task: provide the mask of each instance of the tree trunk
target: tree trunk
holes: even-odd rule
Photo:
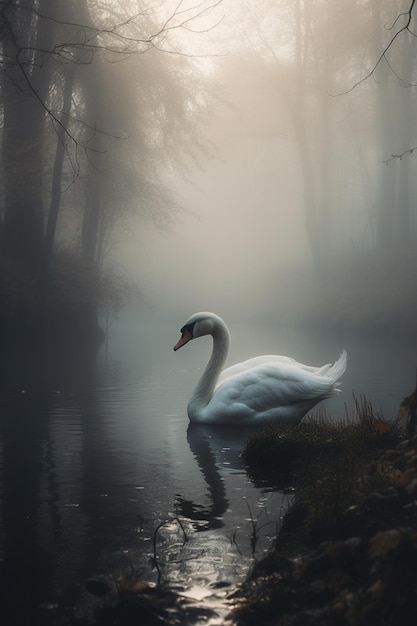
[[[35,269],[39,260],[43,237],[43,144],[46,113],[43,104],[46,100],[50,84],[50,74],[47,63],[47,53],[38,52],[35,59],[34,50],[48,50],[53,34],[53,28],[47,20],[38,19],[33,7],[42,13],[42,3],[26,2],[26,10],[12,5],[4,10],[4,17],[9,20],[9,28],[4,28],[3,55],[16,60],[1,77],[4,116],[3,125],[2,152],[4,179],[4,203],[3,250],[7,255],[28,268]]]
[[[96,254],[100,214],[100,208],[101,204],[100,199],[100,193],[98,185],[94,185],[94,181],[93,181],[86,199],[82,228],[82,248],[83,260],[86,266],[90,268],[94,268],[96,264]]]
[[[64,88],[61,119],[61,126],[56,126],[57,140],[57,144],[54,164],[50,205],[47,224],[38,279],[40,293],[43,294],[47,283],[47,278],[52,256],[56,229],[59,213],[61,198],[61,190],[63,166],[66,149],[66,131],[68,127],[70,114],[74,80],[74,67],[71,65],[64,78]]]
[[[393,109],[392,76],[392,71],[385,59],[382,59],[374,73],[376,84],[377,136],[379,140],[381,161],[386,158],[392,153],[395,140],[394,124],[395,114]],[[394,216],[396,205],[396,164],[392,163],[393,167],[385,167],[381,165],[377,193],[377,214],[376,247],[378,252],[385,254],[393,247],[393,240]],[[375,33],[373,41],[374,56],[377,60],[385,46],[381,36],[384,30],[384,14],[381,14],[381,8],[379,0],[373,0],[372,6],[373,18]]]
[[[302,29],[302,14],[300,0],[297,0],[295,8],[295,53],[296,71],[294,100],[291,109],[293,124],[300,161],[303,183],[303,200],[305,215],[306,230],[309,241],[313,259],[316,265],[317,269],[321,270],[321,242],[318,230],[317,213],[317,204],[315,178],[311,152],[311,143],[308,137],[306,116],[304,104],[306,100],[305,74],[307,54],[306,46],[308,45]]]
[[[9,256],[28,267],[35,267],[39,258],[43,235],[43,204],[42,171],[44,111],[38,103],[17,92],[12,84],[3,79],[2,89],[4,100],[4,124],[2,148],[4,179],[4,201],[5,209],[3,231],[3,250]]]
[[[412,231],[411,185],[410,167],[415,167],[407,155],[399,164],[398,214],[398,238],[400,245],[410,246],[414,238]],[[398,88],[399,108],[398,117],[401,122],[398,152],[401,153],[411,147],[409,143],[410,139],[410,128],[413,128],[415,113],[413,105],[413,92],[411,86],[407,87],[407,82],[402,86]],[[415,37],[410,37],[403,42],[404,47],[402,56],[403,62],[402,73],[404,81],[415,82],[416,48],[416,41]]]

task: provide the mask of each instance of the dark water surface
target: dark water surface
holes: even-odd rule
[[[223,583],[234,585],[245,578],[254,560],[262,557],[269,548],[292,497],[265,485],[254,485],[245,472],[240,454],[252,430],[189,426],[186,410],[187,400],[210,352],[210,339],[198,340],[175,354],[172,349],[184,320],[158,320],[147,312],[141,319],[135,314],[127,315],[113,326],[108,343],[96,355],[74,350],[52,356],[11,352],[2,355],[0,390],[0,487],[1,491],[0,568],[2,624],[55,623],[63,606],[77,606],[78,616],[85,616],[83,581],[95,576],[114,577],[133,575],[134,579],[171,585],[192,601],[212,606],[215,612],[211,624],[222,618]],[[401,400],[414,388],[417,359],[413,343],[406,338],[338,336],[270,326],[230,323],[233,340],[229,364],[262,353],[287,354],[312,365],[333,361],[344,346],[349,352],[349,369],[343,379],[343,395],[325,402],[328,415],[342,416],[354,410],[352,391],[366,395],[388,418],[395,413]]]

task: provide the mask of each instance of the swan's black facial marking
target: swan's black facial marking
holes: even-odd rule
[[[195,323],[194,321],[193,323],[189,324],[186,325],[181,328],[180,332],[183,334],[187,331],[193,336],[193,335]]]
[[[193,337],[194,327],[195,323],[191,323],[186,325],[182,327],[180,331],[181,333],[181,337],[180,339],[174,347],[174,351],[178,350],[181,347],[193,339]]]

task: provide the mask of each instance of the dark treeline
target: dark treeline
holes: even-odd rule
[[[1,161],[0,316],[5,335],[34,336],[41,330],[52,336],[60,332],[95,333],[97,306],[119,308],[128,296],[130,288],[120,275],[117,279],[105,261],[114,229],[121,226],[130,212],[159,223],[171,220],[175,202],[162,185],[158,172],[174,160],[178,165],[185,144],[189,151],[201,149],[195,137],[193,118],[201,115],[206,99],[201,91],[197,102],[187,57],[175,58],[167,53],[170,34],[183,30],[202,15],[211,3],[202,3],[195,11],[142,7],[138,2],[124,8],[105,1],[31,0],[0,1],[0,121]]]

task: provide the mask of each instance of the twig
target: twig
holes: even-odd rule
[[[417,146],[414,147],[409,149],[408,149],[403,152],[399,154],[392,154],[390,158],[380,161],[382,163],[386,164],[386,165],[393,160],[398,160],[396,159],[402,160],[403,157],[407,155],[411,156],[416,149],[417,151]]]
[[[413,19],[413,11],[416,0],[412,0],[408,11],[403,12],[398,15],[391,26],[386,28],[386,30],[392,30],[401,17],[407,16],[406,24],[396,32],[382,52],[374,65],[370,71],[345,91],[340,92],[336,94],[329,94],[335,96],[345,95],[353,91],[354,89],[374,75],[382,60],[385,60],[395,75],[397,75],[392,68],[387,57],[388,52],[401,33],[408,31],[413,36],[417,35],[410,29],[410,25]]]
[[[159,564],[157,550],[157,537],[159,530],[168,524],[174,521],[178,524],[182,531],[184,544],[188,541],[188,537],[186,533],[183,525],[181,521],[178,517],[177,517],[164,520],[158,524],[154,531],[153,536],[153,554],[152,563],[155,567],[158,573],[158,585],[161,582],[162,572]]]

